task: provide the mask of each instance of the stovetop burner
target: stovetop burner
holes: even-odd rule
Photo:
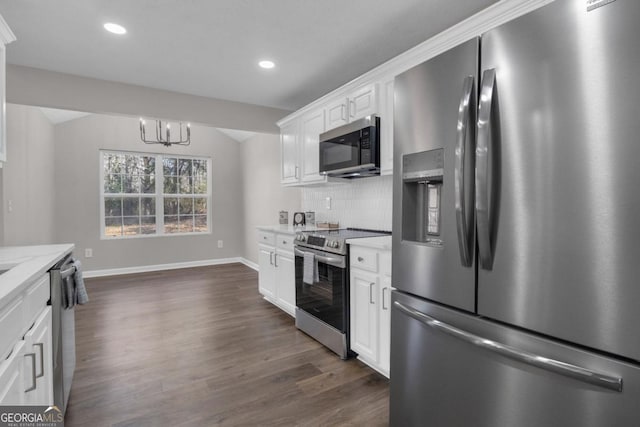
[[[295,245],[305,248],[309,248],[342,255],[346,255],[347,251],[347,246],[345,242],[347,239],[373,237],[390,235],[390,232],[353,228],[347,228],[345,229],[333,229],[310,231],[305,231],[297,233],[295,240]]]

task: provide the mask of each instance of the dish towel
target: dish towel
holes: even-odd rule
[[[63,280],[62,284],[63,304],[64,309],[70,309],[74,307],[76,298],[75,297],[74,281],[71,275]]]
[[[314,253],[310,252],[304,252],[303,275],[303,283],[310,285],[312,285],[319,280],[318,274],[317,259],[316,261]]]
[[[82,269],[82,265],[80,261],[76,259],[72,259],[72,263],[75,268],[75,272],[73,277],[75,284],[75,302],[80,305],[86,304],[89,300],[85,285],[83,278]]]

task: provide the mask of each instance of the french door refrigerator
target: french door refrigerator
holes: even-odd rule
[[[393,287],[390,421],[392,426],[640,426],[640,78],[640,2],[633,0],[601,1],[559,0],[488,32],[399,75],[395,81],[394,146]]]

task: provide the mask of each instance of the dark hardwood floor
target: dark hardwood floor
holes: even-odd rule
[[[195,426],[300,425],[307,426],[344,425],[363,426],[386,425],[388,421],[388,380],[357,360],[344,361],[315,341],[295,328],[294,319],[261,298],[257,290],[257,272],[241,264],[224,265],[86,280],[91,303],[76,308],[77,365],[64,426]]]

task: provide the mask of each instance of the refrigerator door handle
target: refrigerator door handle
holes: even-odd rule
[[[468,231],[473,227],[469,227],[467,223],[467,215],[465,201],[465,149],[469,124],[473,123],[472,116],[473,113],[472,104],[474,92],[474,76],[468,76],[464,79],[463,88],[463,92],[459,106],[457,126],[457,142],[455,152],[455,167],[454,171],[455,183],[455,199],[456,221],[461,263],[465,267],[471,266],[470,242],[471,238]]]
[[[434,318],[399,302],[395,300],[394,306],[405,314],[438,331],[444,333],[481,348],[494,352],[511,359],[587,383],[618,392],[622,392],[624,379],[593,371],[583,367],[533,354],[499,342],[487,339],[457,328]]]
[[[489,207],[489,163],[491,139],[493,98],[495,85],[495,69],[490,69],[483,72],[478,112],[477,131],[476,164],[476,176],[475,201],[477,221],[477,236],[480,268],[491,269],[493,258],[491,243]]]

